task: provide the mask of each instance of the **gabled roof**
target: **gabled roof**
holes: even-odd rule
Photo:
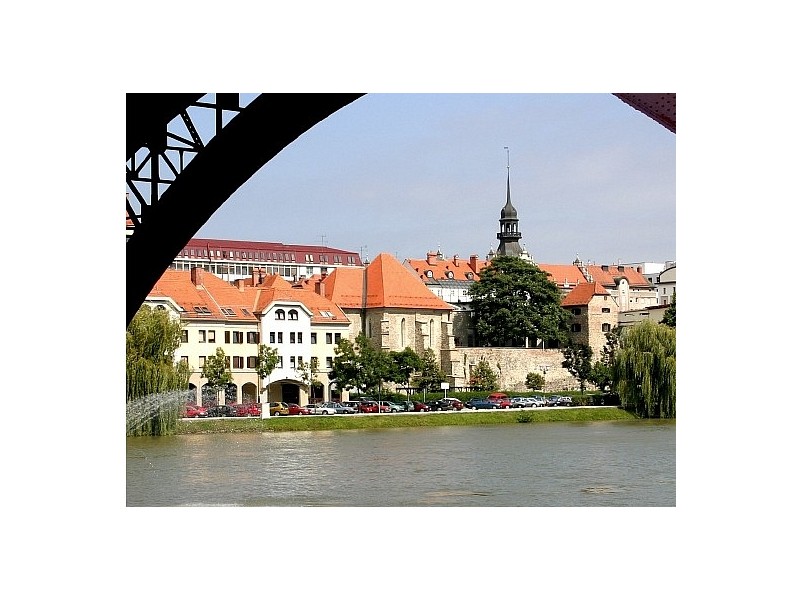
[[[648,288],[652,287],[649,281],[633,267],[617,265],[606,265],[602,266],[594,265],[590,265],[586,267],[593,279],[606,287],[617,287],[617,280],[623,276],[627,279],[631,287],[641,287]]]
[[[197,285],[192,279],[191,271],[168,269],[160,277],[148,296],[160,296],[169,297],[184,310],[187,316],[192,318],[254,321],[255,317],[252,313],[252,305],[249,296],[211,273],[204,271],[200,272],[201,284]]]
[[[255,303],[254,310],[260,313],[264,312],[274,303],[300,303],[311,313],[311,320],[312,324],[335,323],[348,324],[349,320],[339,307],[328,299],[317,294],[313,290],[279,286],[277,287],[258,287],[253,289],[258,293]]]
[[[469,261],[460,258],[456,260],[444,258],[430,261],[426,259],[406,259],[404,262],[405,266],[417,276],[421,281],[426,282],[433,280],[440,280],[470,282],[479,281],[480,277],[471,267]],[[488,261],[479,261],[478,272],[486,265]],[[430,277],[427,275],[430,271]]]
[[[571,286],[582,283],[586,283],[586,278],[578,267],[574,265],[565,265],[537,264],[540,270],[544,271],[557,286],[563,288],[568,286],[565,283]]]
[[[343,308],[385,308],[398,308],[444,310],[452,310],[451,306],[432,293],[419,278],[390,254],[381,252],[366,269],[335,270],[324,280],[326,297]]]
[[[596,296],[610,296],[610,293],[601,285],[597,281],[590,283],[582,283],[578,285],[565,296],[562,301],[562,306],[586,306]]]

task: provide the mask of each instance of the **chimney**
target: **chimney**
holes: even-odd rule
[[[317,281],[316,280],[314,288],[316,293],[320,296],[325,297],[325,274]]]
[[[435,265],[437,261],[437,257],[438,257],[437,253],[429,251],[427,255],[426,261],[428,265]]]
[[[242,292],[245,288],[245,279],[237,279],[236,282],[236,287]]]
[[[453,257],[453,263],[456,267],[460,266],[460,259],[457,253]]]
[[[476,273],[478,272],[477,262],[479,257],[475,254],[471,255],[470,256],[469,261],[469,265],[472,271]]]
[[[201,287],[203,283],[203,269],[199,267],[192,267],[191,272],[191,280],[193,284],[197,287]]]

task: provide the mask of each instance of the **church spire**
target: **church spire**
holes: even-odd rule
[[[519,240],[522,236],[518,229],[518,223],[517,212],[511,202],[510,187],[510,153],[508,147],[504,147],[507,151],[507,198],[506,203],[501,211],[500,222],[500,232],[496,234],[499,243],[496,255],[519,256],[522,254],[522,249],[519,244]]]

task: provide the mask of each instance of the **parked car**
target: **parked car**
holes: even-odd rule
[[[572,398],[568,396],[559,396],[557,402],[557,406],[571,406],[572,404]]]
[[[358,411],[354,408],[350,406],[345,405],[342,403],[335,403],[335,408],[336,414],[356,414]]]
[[[488,398],[486,400],[494,403],[501,409],[506,409],[511,407],[511,400],[507,398]]]
[[[546,406],[550,407],[559,405],[558,404],[559,396],[550,396],[545,398]]]
[[[459,411],[463,409],[465,405],[461,401],[456,398],[448,398],[442,400],[450,405],[450,409],[453,410]]]
[[[511,397],[510,400],[512,408],[528,408],[533,406],[533,402],[532,398],[524,397]]]
[[[482,409],[500,409],[499,404],[488,400],[483,398],[471,398],[465,403],[465,407],[475,410]]]
[[[326,402],[324,403],[318,404],[312,409],[312,414],[321,415],[333,415],[337,414],[337,407],[342,407],[343,405],[333,402]]]
[[[431,400],[426,403],[430,411],[443,411],[450,410],[450,404],[445,402],[441,400]]]
[[[287,404],[289,411],[289,415],[307,415],[311,414],[310,409],[306,406],[301,406],[295,403],[289,403]]]
[[[505,399],[506,400],[509,398],[507,394],[500,392],[494,392],[490,394],[489,394],[487,398],[487,399],[492,400],[501,400]]]
[[[228,416],[228,406],[224,405],[210,405],[205,407],[208,413],[208,417],[223,417]]]
[[[209,416],[208,409],[203,406],[190,405],[186,405],[185,410],[185,416],[189,418],[204,418]]]
[[[381,412],[389,412],[393,413],[398,412],[402,412],[406,410],[405,406],[389,401],[380,401],[381,408]]]
[[[378,413],[378,406],[377,402],[369,400],[370,401],[364,401],[362,400],[359,404],[358,412],[363,413]]]
[[[262,414],[262,409],[260,404],[256,403],[249,403],[244,405],[247,407],[247,415],[250,416],[260,417]]]
[[[534,407],[542,407],[547,405],[547,403],[545,397],[541,396],[535,396],[533,397],[532,398],[532,402]]]
[[[289,411],[288,406],[282,402],[271,402],[269,408],[270,412],[270,416],[275,416],[288,415]]]
[[[353,411],[357,413],[359,408],[360,402],[356,401],[344,401],[339,403],[345,406],[349,407],[353,409]]]
[[[413,405],[412,412],[427,412],[430,410],[427,404],[425,403],[417,402],[413,402]]]

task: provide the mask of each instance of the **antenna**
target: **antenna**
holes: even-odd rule
[[[507,169],[511,170],[510,169],[510,154],[509,147],[505,146],[504,147],[504,148],[507,152]]]
[[[323,233],[320,237],[321,239],[321,246],[325,246],[326,237]]]

